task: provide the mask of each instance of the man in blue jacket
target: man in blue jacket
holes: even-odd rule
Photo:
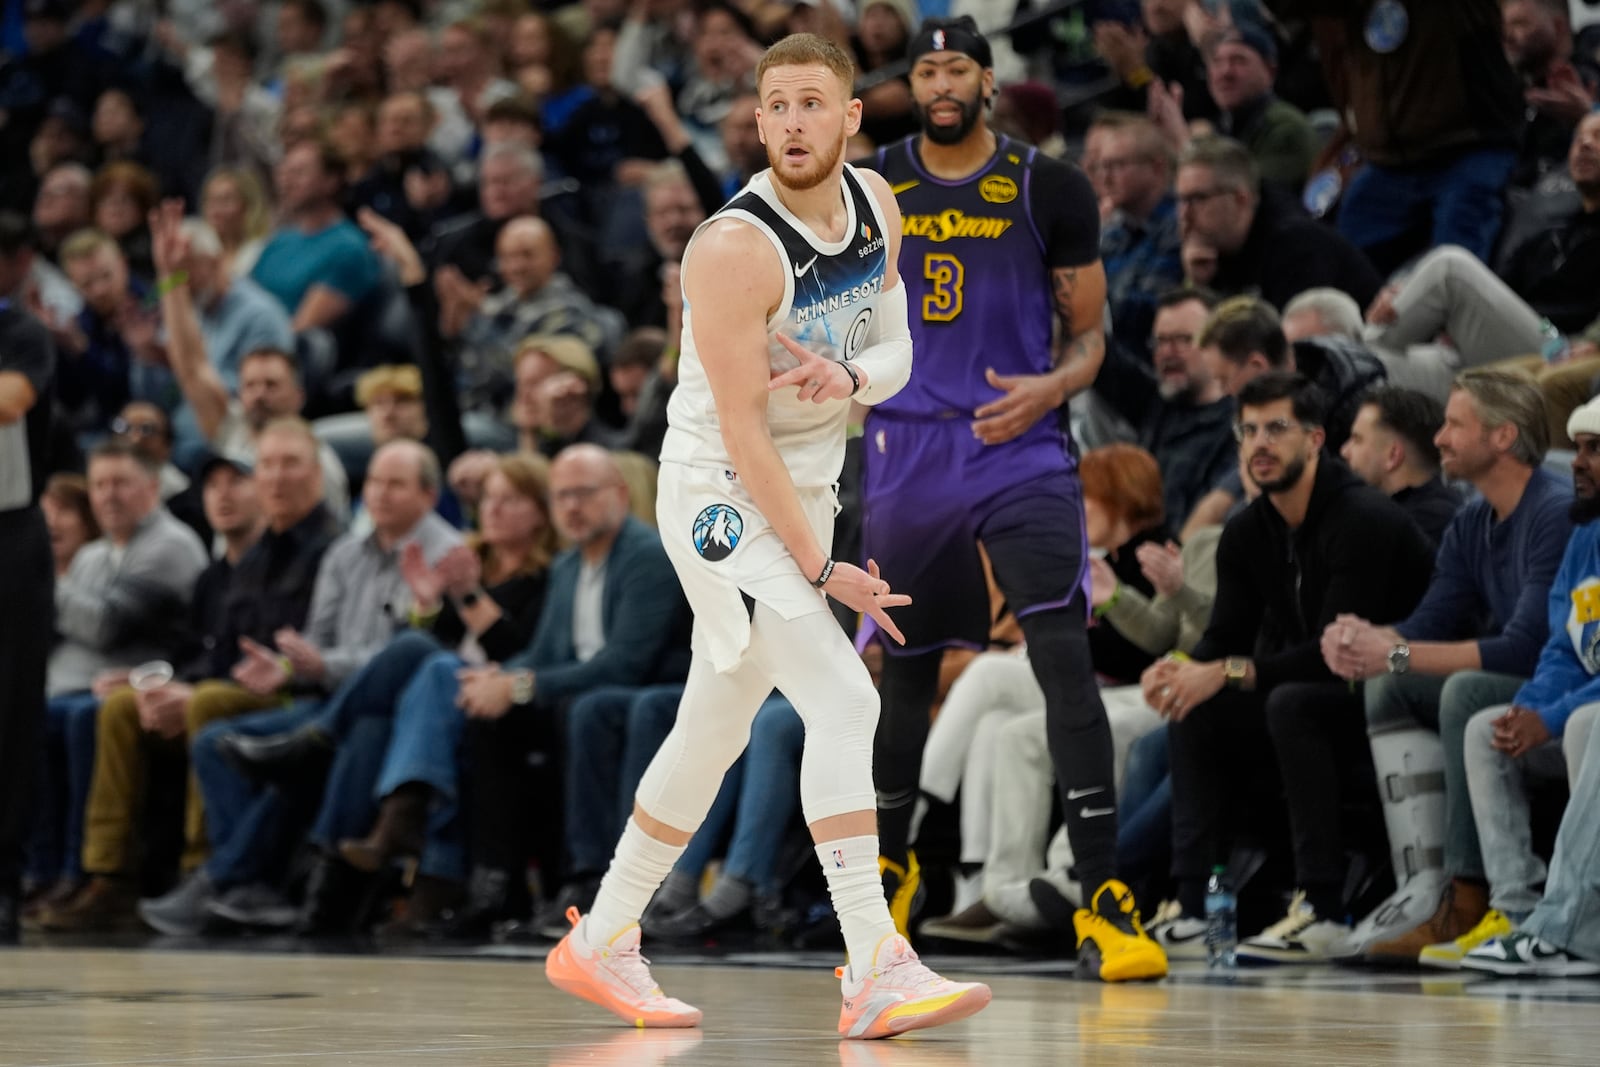
[[[1464,755],[1471,801],[1490,889],[1490,909],[1473,941],[1509,935],[1538,905],[1548,869],[1533,849],[1529,795],[1531,780],[1570,780],[1574,795],[1589,732],[1600,709],[1600,521],[1600,423],[1600,400],[1591,400],[1568,418],[1568,432],[1579,448],[1572,464],[1575,496],[1570,515],[1576,525],[1547,602],[1550,634],[1531,680],[1510,701],[1480,710],[1467,724]],[[1473,946],[1460,939],[1424,947],[1419,960],[1423,965],[1454,969]]]
[[[1482,498],[1462,508],[1443,535],[1428,592],[1409,618],[1394,627],[1381,627],[1359,618],[1341,616],[1323,633],[1323,653],[1332,672],[1349,680],[1370,679],[1365,689],[1367,723],[1399,889],[1332,952],[1339,957],[1417,964],[1422,948],[1472,933],[1488,911],[1487,887],[1462,756],[1467,721],[1483,708],[1510,700],[1532,673],[1547,636],[1546,601],[1571,530],[1571,491],[1561,478],[1540,466],[1548,445],[1547,417],[1541,394],[1529,378],[1513,373],[1474,368],[1457,377],[1446,408],[1445,423],[1435,439],[1446,476],[1471,482]]]

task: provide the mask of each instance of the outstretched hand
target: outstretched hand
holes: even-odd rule
[[[809,400],[818,404],[831,400],[847,400],[855,393],[854,380],[839,362],[812,351],[780,332],[776,339],[800,361],[799,366],[789,371],[774,374],[769,382],[769,391],[774,392],[790,386],[798,386],[797,398],[802,401]],[[861,375],[865,386],[865,372],[858,370]]]
[[[901,645],[905,644],[904,635],[888,615],[887,609],[909,605],[913,601],[909,595],[892,593],[889,584],[881,578],[876,562],[869,559],[866,571],[851,564],[836,561],[833,572],[822,588],[829,595],[854,611],[863,612],[874,620],[881,629]]]

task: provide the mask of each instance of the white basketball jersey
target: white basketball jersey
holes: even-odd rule
[[[863,349],[888,273],[886,226],[879,204],[852,167],[846,166],[842,177],[849,222],[842,240],[825,243],[786,209],[775,194],[768,170],[759,174],[712,219],[738,218],[764,233],[785,265],[785,289],[782,301],[768,320],[768,361],[774,373],[793,369],[799,362],[775,337],[780,331],[809,349],[833,359],[850,359]],[[797,488],[834,484],[842,467],[849,403],[798,401],[796,387],[770,394],[767,410],[771,434]],[[669,426],[661,455],[662,461],[732,470],[732,463],[723,442],[712,393],[693,340],[693,309],[685,302],[677,385],[668,405]],[[695,246],[692,239],[683,257],[686,266]]]

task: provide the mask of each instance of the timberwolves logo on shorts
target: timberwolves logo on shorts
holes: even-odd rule
[[[736,509],[726,504],[714,504],[702,510],[695,518],[692,530],[693,542],[697,552],[708,562],[718,562],[727,558],[737,546],[742,536],[743,519]]]

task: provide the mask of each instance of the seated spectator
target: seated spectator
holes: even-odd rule
[[[1363,325],[1361,309],[1347,293],[1330,287],[1319,287],[1303,291],[1285,306],[1282,323],[1286,338],[1293,344],[1314,341],[1319,344],[1364,351],[1379,361],[1389,382],[1424,393],[1442,405],[1446,401],[1460,367],[1460,357],[1446,344],[1411,345],[1402,351],[1386,347],[1376,338],[1377,328]]]
[[[1593,917],[1593,903],[1600,892],[1600,852],[1594,848],[1597,837],[1593,820],[1600,807],[1600,730],[1590,729],[1581,759],[1567,758],[1581,767],[1560,825],[1543,894],[1531,914],[1510,933],[1491,940],[1469,951],[1461,963],[1464,969],[1493,976],[1560,978],[1600,974],[1600,926]],[[1567,736],[1575,741],[1576,735],[1570,730]]]
[[[89,500],[87,483],[83,476],[69,473],[57,473],[50,476],[39,501],[49,532],[56,579],[63,578],[79,549],[102,536]]]
[[[729,109],[719,128],[723,149],[728,161],[722,186],[724,199],[731,199],[758,173],[768,167],[769,161],[766,146],[760,139],[757,113],[760,107],[760,98],[753,92],[739,94],[730,101]]]
[[[242,170],[217,169],[210,174],[202,190],[200,214],[220,241],[222,266],[227,277],[236,280],[249,277],[259,257],[270,227],[270,214],[261,182],[253,173]]]
[[[366,833],[377,813],[373,790],[402,694],[425,660],[444,648],[497,661],[507,659],[528,645],[542,608],[547,569],[558,543],[549,517],[547,464],[534,456],[499,456],[487,482],[479,532],[430,567],[419,551],[407,551],[400,564],[412,597],[411,628],[398,636],[354,674],[306,721],[304,714],[269,712],[237,719],[202,733],[193,748],[197,771],[218,825],[239,827],[225,832],[234,861],[220,855],[206,868],[214,890],[262,875],[244,868],[251,855],[274,846],[262,837],[279,831],[260,815],[282,803],[265,785],[276,782],[281,790],[328,778],[312,835],[326,846],[349,834]],[[449,850],[434,849],[425,854],[407,915],[409,925],[421,928],[438,918],[446,904],[459,902],[464,872]],[[501,871],[497,877],[473,876],[467,908],[478,907],[484,934],[489,920],[509,917],[504,908],[527,905]],[[334,918],[335,864],[326,859],[306,912],[309,926],[328,925]],[[270,921],[274,910],[233,901],[220,907],[231,921],[248,926],[288,925]],[[256,892],[258,900],[274,899],[275,893]],[[249,785],[255,799],[241,792]]]
[[[511,220],[523,217],[542,217],[552,227],[562,254],[563,270],[591,297],[609,290],[610,281],[603,285],[595,265],[596,253],[592,238],[566,213],[543,211],[541,192],[545,168],[536,150],[515,144],[501,144],[486,148],[480,164],[476,186],[479,205],[478,210],[437,224],[423,246],[427,262],[440,273],[455,271],[466,282],[496,286],[504,280],[496,265],[496,249],[503,229]]]
[[[635,438],[636,420],[642,410],[641,406],[659,364],[666,342],[665,331],[652,327],[640,327],[630,332],[623,340],[606,368],[606,381],[597,406],[602,413],[600,418],[608,427],[623,434],[630,440]]]
[[[1102,130],[1098,165],[1103,173],[1106,192],[1115,212],[1101,234],[1101,255],[1108,282],[1108,296],[1112,311],[1112,337],[1118,346],[1148,362],[1153,354],[1148,343],[1160,296],[1181,282],[1180,242],[1176,203],[1172,193],[1173,157],[1153,123],[1141,116],[1107,114],[1093,124]]]
[[[198,313],[199,328],[206,355],[230,393],[236,393],[239,386],[239,363],[246,353],[269,348],[288,350],[294,346],[289,318],[278,303],[248,277],[231,277],[227,272],[223,246],[216,232],[200,219],[186,219],[180,232],[187,241],[188,255],[185,268],[162,278],[168,288],[180,278],[186,283]]]
[[[84,815],[95,758],[95,719],[102,694],[127,683],[128,670],[147,661],[173,659],[183,644],[191,594],[209,556],[199,537],[160,505],[159,466],[125,440],[99,444],[89,458],[88,485],[91,507],[104,536],[80,550],[55,588],[56,627],[61,639],[51,652],[47,682],[48,710],[35,793],[40,813],[35,822],[30,872],[38,886],[55,887],[46,899],[58,904],[82,885],[81,849]]]
[[[1521,375],[1480,369],[1463,372],[1446,408],[1445,424],[1436,438],[1445,475],[1470,482],[1483,496],[1460,510],[1445,534],[1426,596],[1407,618],[1392,626],[1378,625],[1353,612],[1340,615],[1322,634],[1323,652],[1330,670],[1346,680],[1368,680],[1363,693],[1373,761],[1380,779],[1411,782],[1411,787],[1382,793],[1397,891],[1337,949],[1337,955],[1416,964],[1422,948],[1468,934],[1488,911],[1483,864],[1473,819],[1463,755],[1465,724],[1482,708],[1511,699],[1528,679],[1547,637],[1550,589],[1571,531],[1571,490],[1542,465],[1547,442],[1543,405],[1534,386]]]
[[[130,275],[127,261],[111,237],[96,230],[82,230],[62,245],[62,266],[85,303],[76,320],[52,325],[52,333],[63,354],[58,381],[58,396],[83,447],[90,444],[107,429],[110,419],[131,399],[147,400],[171,412],[181,399],[162,358],[155,329],[156,319],[145,306],[147,286]]]
[[[1197,6],[1189,0],[1142,0],[1142,10],[1148,41],[1145,56],[1153,78],[1149,92],[1151,97],[1157,96],[1157,85],[1161,95],[1173,102],[1187,120],[1214,121],[1218,108],[1210,96],[1206,62],[1195,33],[1191,33],[1191,19],[1196,28],[1201,27],[1205,20],[1193,18]]]
[[[1226,295],[1254,293],[1279,310],[1303,290],[1325,285],[1347,292],[1364,307],[1377,295],[1382,280],[1366,257],[1341,236],[1300,213],[1295,206],[1270,189],[1264,189],[1254,160],[1241,145],[1218,137],[1193,140],[1180,158],[1176,184],[1180,228],[1186,240],[1192,235],[1202,239],[1218,252],[1217,270],[1207,285]]]
[[[1242,144],[1254,161],[1261,180],[1296,199],[1309,174],[1318,149],[1317,137],[1305,115],[1295,106],[1275,96],[1273,87],[1277,74],[1278,46],[1268,30],[1257,23],[1241,21],[1224,29],[1205,44],[1207,80],[1211,97],[1219,109],[1216,121],[1217,132]],[[1177,108],[1157,109],[1165,132],[1177,150],[1182,151],[1190,141],[1187,126]]]
[[[1184,920],[1202,920],[1206,878],[1236,843],[1264,833],[1273,840],[1280,772],[1293,839],[1296,893],[1284,920],[1240,944],[1240,954],[1268,961],[1324,959],[1330,943],[1345,932],[1346,838],[1360,838],[1342,812],[1342,798],[1365,799],[1375,790],[1358,696],[1324,664],[1318,645],[1325,627],[1352,610],[1395,620],[1411,609],[1425,588],[1432,553],[1421,533],[1399,507],[1363,483],[1323,449],[1321,392],[1302,375],[1275,373],[1256,378],[1239,393],[1239,438],[1250,476],[1263,495],[1225,529],[1217,553],[1217,591],[1210,623],[1189,659],[1167,658],[1148,669],[1141,682],[1146,701],[1172,722],[1169,732],[1173,789],[1173,870]],[[1230,796],[1245,802],[1248,816],[1228,818]]]
[[[1461,495],[1443,482],[1440,473],[1440,454],[1435,438],[1444,424],[1444,408],[1429,396],[1397,386],[1378,386],[1364,396],[1340,456],[1359,478],[1385,493],[1408,513],[1433,546],[1437,546],[1462,503]]]
[[[616,293],[611,303],[623,311],[633,326],[667,326],[672,339],[678,336],[670,328],[672,318],[681,303],[681,292],[669,300],[665,299],[664,268],[680,264],[684,251],[697,228],[709,215],[681,163],[669,160],[656,166],[643,183],[645,227],[648,241],[614,263],[618,273]]]
[[[205,520],[200,491],[173,461],[174,436],[172,426],[165,413],[155,406],[146,402],[134,401],[129,403],[111,423],[112,440],[120,440],[130,445],[139,455],[159,471],[160,503],[176,518],[195,532],[203,544],[209,547],[213,533]]]
[[[860,8],[854,32],[847,43],[856,65],[858,79],[890,68],[903,72],[909,41],[919,25],[915,6],[907,0],[867,0]],[[860,132],[875,145],[889,144],[918,131],[918,125],[913,113],[914,106],[908,78],[903,75],[884,77],[880,73],[871,86],[860,93],[863,106]]]
[[[0,211],[0,299],[7,299],[15,306],[28,309],[43,322],[57,324],[73,321],[83,309],[83,300],[66,276],[40,252],[37,240],[24,216],[12,212]]]
[[[379,268],[360,230],[343,215],[338,203],[343,190],[342,166],[331,148],[324,144],[307,142],[287,148],[274,176],[281,224],[268,240],[250,276],[279,302],[290,315],[294,330],[333,327],[378,286]]]
[[[149,190],[150,207],[162,195],[191,198],[197,183],[196,168],[205,162],[202,154],[184,150],[204,146],[188,144],[160,108],[152,107],[155,97],[148,97],[142,102],[128,89],[113,87],[102,92],[95,103],[91,118],[91,132],[105,174],[118,164],[128,164],[141,168],[154,187]],[[149,206],[138,214],[141,221]]]
[[[155,275],[146,220],[159,201],[159,192],[155,178],[144,168],[134,162],[110,162],[98,172],[91,187],[91,209],[93,226],[117,242],[133,274],[144,280],[154,281]]]
[[[344,203],[352,216],[365,206],[397,224],[414,240],[419,240],[432,224],[438,211],[448,203],[452,189],[450,176],[443,161],[427,147],[428,135],[437,118],[425,94],[417,91],[398,91],[385,98],[377,108],[375,159],[371,170],[348,189]]]
[[[621,314],[590,302],[560,269],[561,255],[550,226],[537,218],[519,218],[504,226],[497,244],[499,268],[506,284],[486,296],[482,289],[466,284],[466,292],[451,293],[448,285],[442,285],[440,331],[446,339],[458,339],[463,410],[500,410],[508,399],[513,359],[524,338],[534,334],[574,336],[595,353],[610,353],[621,340],[624,325]]]
[[[1575,528],[1549,593],[1549,637],[1531,678],[1508,703],[1483,708],[1467,722],[1463,744],[1466,777],[1489,890],[1489,909],[1474,929],[1452,941],[1426,946],[1418,962],[1448,969],[1459,968],[1466,954],[1493,938],[1506,937],[1526,921],[1539,901],[1548,870],[1533,848],[1530,786],[1541,781],[1569,782],[1576,798],[1589,735],[1600,712],[1600,663],[1585,635],[1595,624],[1589,598],[1600,579],[1600,547],[1595,520],[1600,511],[1600,402],[1591,401],[1572,415],[1570,435],[1580,446],[1573,462],[1574,498],[1571,513]]]
[[[523,816],[533,803],[528,753],[536,749],[550,750],[555,720],[573,699],[604,684],[631,686],[682,679],[687,666],[687,610],[657,533],[628,515],[628,496],[613,458],[595,445],[576,445],[559,455],[551,468],[551,495],[556,528],[573,546],[552,562],[544,607],[531,645],[503,662],[469,667],[453,654],[441,653],[426,662],[403,698],[377,793],[385,802],[369,838],[339,843],[344,859],[371,870],[391,857],[417,853],[431,806],[459,802],[457,763],[447,755],[464,746],[472,776],[473,803],[469,850],[475,863],[515,878],[526,868],[533,830]],[[542,867],[554,876],[561,866],[555,855],[544,855]]]
[[[266,528],[259,541],[217,577],[226,576],[226,587],[198,599],[212,611],[198,632],[206,636],[205,652],[181,674],[165,684],[140,691],[117,687],[100,705],[96,725],[95,761],[84,825],[83,869],[89,880],[78,894],[38,914],[39,926],[53,930],[100,930],[117,927],[134,917],[135,887],[132,882],[136,813],[142,805],[150,746],[174,747],[211,721],[278,704],[279,693],[259,694],[229,680],[236,668],[246,677],[282,669],[275,656],[259,652],[281,629],[302,627],[310,609],[313,583],[324,553],[337,537],[337,528],[321,502],[321,481],[311,429],[297,420],[283,420],[267,428],[261,436],[255,465],[257,490]],[[193,867],[205,856],[205,828],[198,789],[190,788],[185,822],[186,866]]]
[[[1385,380],[1384,364],[1358,343],[1344,343],[1337,336],[1306,339],[1290,346],[1277,313],[1264,301],[1245,296],[1226,301],[1215,309],[1197,341],[1211,374],[1225,395],[1233,396],[1258,375],[1275,370],[1302,373],[1320,388],[1326,407],[1322,426],[1326,448],[1335,455],[1346,439],[1366,389]]]
[[[1156,458],[1162,478],[1165,514],[1170,525],[1181,528],[1196,503],[1225,480],[1236,467],[1237,449],[1233,436],[1234,404],[1214,379],[1197,343],[1216,300],[1206,290],[1183,288],[1164,292],[1158,300],[1150,342],[1154,359],[1153,369],[1134,362],[1120,345],[1110,352],[1095,385],[1096,394],[1107,401],[1137,430],[1139,444]]]
[[[282,704],[289,695],[304,697],[304,703],[271,714],[269,734],[306,721],[316,714],[316,705],[354,676],[393,639],[413,608],[403,565],[431,567],[461,541],[457,532],[432,512],[441,483],[437,462],[422,444],[396,440],[376,453],[363,492],[363,504],[372,521],[370,534],[346,533],[331,545],[320,563],[304,627],[279,627],[267,641],[242,640],[245,656],[232,675],[247,692]],[[167,933],[197,932],[219,890],[245,890],[248,897],[284,863],[283,842],[259,829],[266,816],[255,810],[254,831],[238,836],[251,798],[240,795],[243,781],[224,791],[195,789],[202,799],[227,798],[217,812],[207,811],[207,837],[216,853],[208,863],[204,848],[191,848],[185,881],[165,896],[140,903],[140,915],[150,926]],[[190,739],[200,743],[202,723],[192,725]],[[272,704],[260,704],[240,710],[265,712]]]
[[[558,336],[535,336],[524,339],[515,359],[516,391],[511,408],[511,424],[516,433],[516,446],[519,450],[536,452],[552,457],[569,445],[576,443],[592,443],[609,449],[617,444],[617,435],[605,427],[595,415],[595,399],[600,383],[600,369],[591,351],[577,338]]]
[[[1545,173],[1559,168],[1566,155],[1576,127],[1594,106],[1600,86],[1600,70],[1593,56],[1584,57],[1575,52],[1571,13],[1567,0],[1501,0],[1505,53],[1516,73],[1520,76],[1529,113],[1511,183],[1521,187],[1533,187]]]
[[[63,162],[53,167],[43,175],[33,203],[32,221],[40,243],[40,249],[46,257],[60,264],[59,248],[69,236],[92,225],[90,190],[94,174],[85,166],[76,162]]]

